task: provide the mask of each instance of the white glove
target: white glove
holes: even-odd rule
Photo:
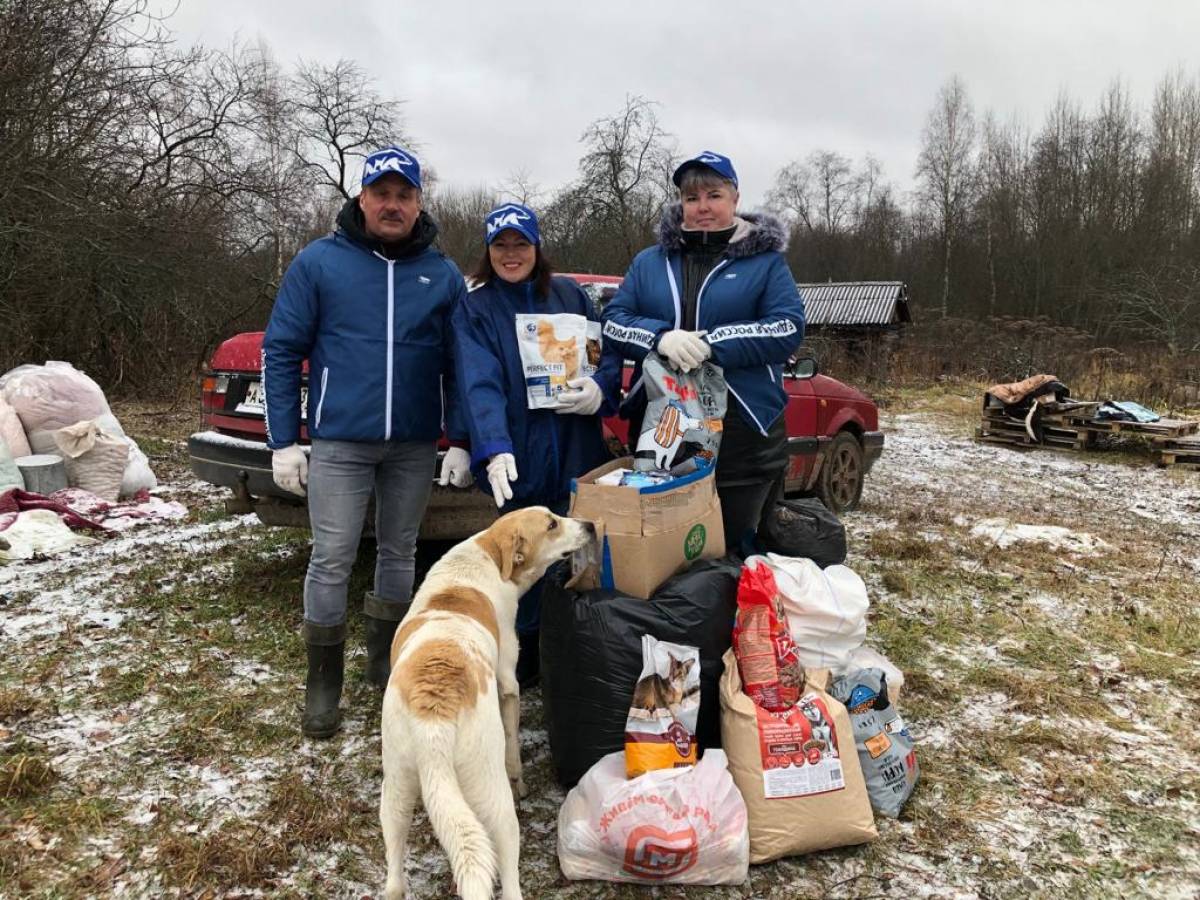
[[[561,393],[558,398],[561,405],[554,410],[560,414],[593,415],[598,411],[603,400],[602,392],[597,382],[589,376],[569,380],[566,384],[568,390]]]
[[[492,457],[486,467],[488,480],[492,488],[494,498],[497,508],[501,508],[506,501],[514,498],[510,483],[519,479],[514,456],[508,453],[501,453]]]
[[[657,352],[669,361],[672,366],[685,373],[697,368],[711,356],[712,350],[710,345],[701,338],[702,332],[691,332],[677,329],[664,333],[658,343]]]
[[[273,480],[280,488],[303,497],[306,493],[305,487],[308,475],[308,461],[307,456],[299,445],[294,444],[274,451],[272,457]]]
[[[447,451],[443,460],[439,480],[440,486],[452,485],[457,488],[464,488],[469,486],[473,480],[471,473],[471,455],[465,450],[458,447],[450,447]]]

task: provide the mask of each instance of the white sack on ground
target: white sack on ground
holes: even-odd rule
[[[851,663],[851,653],[863,644],[866,631],[866,616],[869,606],[865,582],[849,567],[837,565],[822,569],[810,559],[786,557],[771,553],[764,556],[752,556],[745,561],[748,567],[761,561],[770,567],[782,597],[792,636],[799,649],[801,664],[807,668],[825,668],[837,673],[843,672]]]
[[[64,460],[70,486],[87,491],[109,502],[116,502],[121,494],[122,480],[130,450],[129,445],[119,437],[104,430],[94,420],[81,422],[58,430],[55,434],[56,445]]]

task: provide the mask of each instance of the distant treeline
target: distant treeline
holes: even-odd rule
[[[147,395],[185,389],[215,344],[236,331],[263,327],[282,271],[300,246],[330,228],[337,208],[354,190],[363,155],[392,141],[422,146],[402,125],[400,98],[385,97],[353,61],[302,61],[286,69],[263,43],[222,49],[180,48],[147,0],[6,0],[0,11],[0,368],[52,358],[71,360],[116,392]],[[963,83],[953,78],[940,92],[924,126],[915,193],[901,196],[872,157],[856,163],[832,150],[815,150],[781,169],[767,199],[793,230],[789,261],[798,280],[906,280],[918,322],[1024,317],[1115,347],[1139,343],[1181,360],[1200,349],[1200,81],[1177,72],[1163,78],[1150,110],[1134,109],[1125,88],[1116,84],[1088,110],[1064,95],[1036,131],[973,111]],[[653,102],[631,95],[620,111],[594,121],[582,135],[577,179],[566,185],[545,189],[517,170],[502,184],[464,191],[438,185],[435,159],[429,160],[426,205],[442,227],[442,248],[466,270],[479,254],[481,217],[497,200],[519,199],[539,209],[548,251],[560,269],[621,274],[636,251],[651,242],[680,152]],[[953,342],[954,329],[942,327],[938,339]]]

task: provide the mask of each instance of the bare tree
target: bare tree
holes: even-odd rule
[[[932,210],[939,227],[942,246],[942,285],[940,311],[944,319],[948,314],[952,250],[969,205],[973,188],[973,151],[975,139],[974,115],[963,82],[956,76],[939,90],[937,100],[926,121],[916,172],[920,185],[921,200]]]
[[[671,192],[670,176],[675,158],[674,138],[662,128],[658,120],[655,104],[639,96],[629,95],[626,99],[624,108],[613,116],[601,118],[589,125],[581,138],[585,151],[580,163],[580,176],[578,185],[595,216],[602,218],[612,228],[624,250],[627,265],[641,247],[652,224],[659,216]]]
[[[409,143],[401,130],[398,101],[385,100],[355,62],[343,59],[331,66],[302,61],[294,78],[296,133],[294,151],[316,185],[326,186],[348,199],[357,162],[375,150],[393,143]]]
[[[1153,271],[1139,269],[1123,277],[1108,294],[1116,310],[1109,323],[1118,332],[1125,330],[1157,342],[1173,357],[1183,354],[1200,352],[1200,265],[1183,266],[1165,266]]]

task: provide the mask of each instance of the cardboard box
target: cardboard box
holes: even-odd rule
[[[579,589],[608,588],[647,600],[667,578],[688,568],[696,559],[723,557],[725,550],[720,503],[716,493],[714,468],[711,464],[691,474],[662,485],[640,488],[595,484],[596,479],[618,468],[633,468],[632,458],[623,458],[597,468],[573,481],[570,516],[592,521],[597,527],[597,543],[591,559],[577,557],[571,586]]]

